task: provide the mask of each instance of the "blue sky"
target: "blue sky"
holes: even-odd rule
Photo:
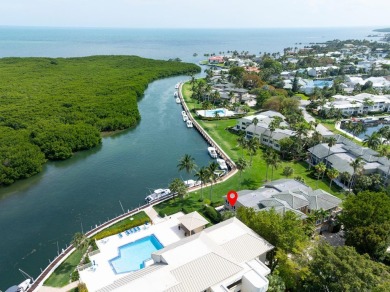
[[[120,27],[143,28],[248,28],[284,27],[333,27],[356,26],[390,27],[390,0],[239,0],[115,0],[1,0],[0,25],[79,27]]]

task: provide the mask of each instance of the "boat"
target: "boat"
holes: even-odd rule
[[[188,128],[192,128],[193,126],[192,121],[188,119],[186,122]]]
[[[225,160],[221,159],[216,159],[216,161],[219,165],[219,168],[222,170],[228,170],[227,164],[226,164]]]
[[[209,153],[209,155],[213,158],[217,158],[218,156],[215,148],[213,147],[208,147],[207,149]]]
[[[186,122],[188,120],[188,116],[186,114],[181,117],[183,117],[183,121]]]
[[[181,114],[182,112],[182,116],[187,115],[186,111],[182,111]]]
[[[189,188],[201,185],[201,181],[196,181],[191,179],[189,180],[184,181],[184,185],[185,184],[187,188]]]
[[[24,292],[28,290],[31,287],[32,283],[31,279],[26,279],[26,280],[19,284],[20,285],[15,285],[7,289],[5,292]]]
[[[154,192],[146,197],[145,200],[148,203],[150,203],[155,201],[166,197],[170,195],[171,193],[170,189],[155,189]]]
[[[177,104],[181,103],[180,97],[179,99],[177,96],[176,100],[175,100]]]
[[[178,97],[178,92],[176,92],[178,91],[174,92],[174,97]]]
[[[179,89],[180,85],[180,83],[178,83],[175,85],[175,89]]]

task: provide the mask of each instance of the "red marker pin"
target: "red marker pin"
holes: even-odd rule
[[[227,199],[232,207],[234,206],[238,198],[238,194],[234,190],[230,190],[227,195]]]

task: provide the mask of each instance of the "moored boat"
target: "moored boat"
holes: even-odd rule
[[[186,122],[188,128],[192,128],[193,126],[192,121],[188,119]]]
[[[201,181],[196,181],[191,179],[189,180],[184,181],[184,184],[187,186],[185,187],[191,188],[189,187],[199,186],[201,183]]]
[[[188,120],[188,116],[186,114],[181,117],[183,117],[183,121],[186,122]]]
[[[175,89],[179,89],[180,83],[178,83],[175,85]]]
[[[26,280],[19,284],[20,285],[15,285],[7,289],[5,292],[24,292],[28,290],[31,287],[32,283],[31,279],[26,279]]]
[[[170,195],[171,193],[170,189],[155,189],[154,192],[146,197],[145,200],[148,203],[150,203],[157,200],[161,199]]]
[[[180,97],[179,99],[177,96],[176,100],[175,100],[177,104],[181,103]]]
[[[176,92],[178,91],[174,92],[174,96],[175,98],[178,97],[178,92]]]
[[[222,170],[228,170],[227,164],[226,164],[225,160],[221,159],[216,159],[216,161],[219,165],[219,168]]]
[[[213,147],[209,147],[207,148],[209,155],[213,158],[217,158],[218,156],[215,148]]]

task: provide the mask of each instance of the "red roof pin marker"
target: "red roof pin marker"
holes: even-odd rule
[[[238,198],[238,194],[234,190],[230,190],[227,195],[227,199],[232,207],[234,206]]]

